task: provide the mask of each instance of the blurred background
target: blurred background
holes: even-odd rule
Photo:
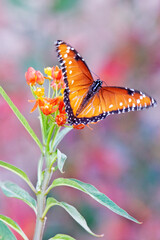
[[[27,69],[31,66],[43,72],[44,67],[58,64],[53,42],[59,38],[67,42],[80,52],[86,61],[90,69],[109,85],[123,86],[137,89],[146,92],[160,102],[160,0],[148,0],[144,1],[134,0],[41,0],[34,1],[12,0],[0,0],[0,83],[21,112],[25,116],[36,133],[41,137],[37,112],[29,113],[34,104],[28,102],[32,97],[24,76]],[[72,177],[94,185],[130,214],[143,223],[139,225],[123,218],[103,207],[79,191],[61,187],[57,188],[51,194],[61,201],[65,201],[75,206],[87,220],[91,229],[98,234],[105,234],[102,239],[115,240],[160,240],[160,235],[160,112],[158,107],[142,111],[110,116],[97,124],[92,126],[93,130],[86,128],[82,130],[72,130],[58,148],[68,156],[63,177]],[[9,163],[14,164],[26,172],[35,184],[37,179],[36,166],[41,153],[26,131],[14,115],[4,100],[0,96],[0,159]],[[58,233],[69,234],[78,240],[90,240],[95,238],[84,231],[63,209],[55,207],[48,214],[48,220],[45,231],[44,240]],[[0,213],[14,219],[28,236],[32,240],[35,222],[35,216],[31,209],[19,200],[6,198],[0,190]],[[6,170],[0,169],[0,180],[10,180],[30,191],[26,184],[13,174]],[[61,173],[56,176],[62,177]],[[22,239],[17,235],[17,239]]]

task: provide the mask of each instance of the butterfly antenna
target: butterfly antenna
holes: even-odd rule
[[[99,80],[100,78],[100,77],[92,71],[90,72],[95,75]],[[102,81],[105,86],[107,86],[107,83],[104,81]]]
[[[95,75],[99,80],[100,78],[100,77],[92,71],[90,72]]]

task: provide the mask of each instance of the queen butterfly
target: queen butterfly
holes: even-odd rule
[[[97,122],[105,118],[109,115],[114,114],[118,114],[142,109],[152,107],[156,105],[156,101],[155,99],[140,91],[128,88],[107,86],[102,86],[102,82],[100,79],[94,80],[88,67],[84,60],[78,52],[72,47],[68,44],[61,40],[57,40],[55,44],[58,55],[58,59],[62,70],[64,81],[66,85],[64,92],[64,97],[65,109],[67,113],[68,117],[68,122],[70,125],[87,124],[91,122]]]

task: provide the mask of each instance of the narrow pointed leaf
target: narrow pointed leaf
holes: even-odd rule
[[[8,227],[1,221],[0,222],[0,239],[3,240],[18,240],[16,238]]]
[[[3,215],[0,215],[0,221],[4,222],[4,223],[13,229],[17,232],[22,236],[24,240],[29,240],[25,234],[22,230],[17,223],[10,218]],[[5,239],[8,240],[10,239]]]
[[[36,191],[33,185],[29,179],[26,173],[20,169],[16,167],[15,166],[5,162],[1,161],[0,162],[0,167],[2,167],[9,170],[10,171],[11,171],[16,174],[24,180],[30,187],[33,191],[33,192],[37,192]]]
[[[67,133],[71,131],[73,129],[71,128],[67,127],[69,128],[65,128],[59,132],[59,133],[55,140],[54,145],[54,151],[56,149],[58,145]]]
[[[21,200],[31,207],[34,211],[36,214],[36,203],[35,199],[34,199],[30,196],[28,192],[27,192],[23,189],[17,185],[11,182],[2,182],[0,185],[3,192],[7,197],[11,197],[16,198]]]
[[[74,220],[78,223],[89,233],[94,236],[98,237],[102,237],[104,235],[97,235],[92,232],[88,226],[86,221],[82,215],[78,212],[76,208],[69,204],[65,202],[60,202],[53,198],[49,197],[47,200],[46,208],[44,212],[43,217],[45,216],[47,212],[51,207],[56,205],[60,206],[66,210]]]
[[[16,106],[14,104],[6,93],[0,85],[0,93],[5,100],[8,104],[16,116],[28,132],[31,136],[33,139],[37,144],[42,152],[43,152],[43,147],[40,141],[37,136],[33,130],[30,126],[28,122],[25,118],[20,112]]]
[[[95,200],[117,214],[126,218],[139,224],[141,223],[130,215],[116,204],[109,198],[104,194],[102,193],[92,185],[82,182],[76,179],[58,178],[59,179],[55,179],[47,191],[48,193],[53,187],[60,186],[67,186],[78,189],[79,190],[87,194]]]
[[[58,149],[57,150],[57,164],[58,168],[62,174],[63,173],[64,173],[63,169],[65,161],[66,161],[67,157],[64,153],[60,153],[62,152]]]
[[[63,234],[58,234],[52,238],[48,239],[51,240],[76,240],[76,239],[71,237],[71,236]]]

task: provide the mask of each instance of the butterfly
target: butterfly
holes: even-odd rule
[[[92,122],[97,122],[103,119],[112,114],[118,114],[137,110],[141,110],[145,108],[156,106],[156,100],[153,98],[140,91],[128,88],[121,87],[107,86],[102,86],[103,83],[100,79],[94,80],[90,71],[87,65],[84,60],[81,56],[73,47],[61,40],[57,40],[55,43],[57,54],[58,52],[58,59],[62,70],[64,81],[66,86],[64,92],[64,99],[65,109],[68,116],[68,123],[71,125],[87,124]]]

